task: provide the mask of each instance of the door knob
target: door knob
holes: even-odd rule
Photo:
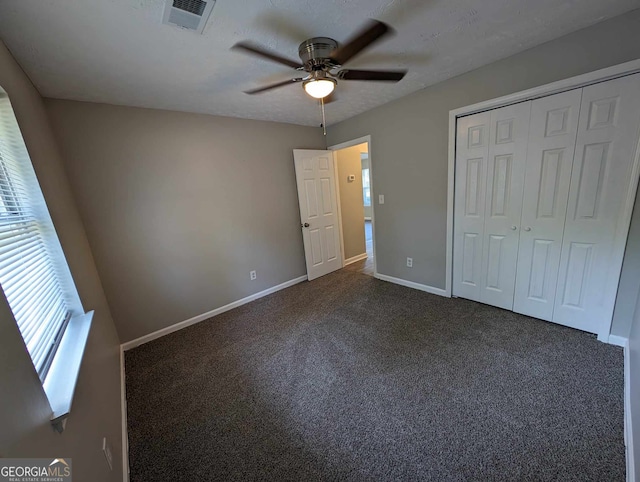
[[[517,226],[513,225],[511,226],[511,230],[516,230],[517,228]]]
[[[528,226],[523,229],[528,232],[529,231],[531,231],[531,227],[528,227]]]
[[[301,227],[305,227],[306,228],[310,227],[310,224],[306,222],[303,224],[301,224]]]

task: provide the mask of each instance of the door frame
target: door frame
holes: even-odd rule
[[[372,154],[371,135],[366,135],[355,139],[331,146],[327,147],[327,149],[334,152],[334,171],[337,175],[338,163],[336,151],[361,144],[367,143],[368,147],[369,169],[369,174],[371,198],[371,220],[372,234],[373,256],[373,261],[374,277],[378,276],[377,265],[377,261],[375,227],[375,206],[373,174],[373,165]],[[339,223],[339,234],[342,252],[344,253],[344,242],[341,209],[341,202],[339,193],[339,189],[336,189],[337,196]],[[345,258],[343,254],[342,260],[344,268]]]
[[[632,61],[569,78],[493,99],[449,111],[448,179],[447,200],[446,271],[446,296],[452,297],[453,259],[453,242],[456,138],[457,118],[547,96],[630,75],[640,73],[640,59]],[[614,244],[616,256],[622,260],[625,248],[640,175],[640,138],[636,146],[632,170],[632,183],[624,207],[621,225],[618,229]],[[598,340],[608,342],[611,328],[612,318],[600,328],[598,335]]]

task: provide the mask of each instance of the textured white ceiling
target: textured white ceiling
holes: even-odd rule
[[[344,81],[337,88],[338,100],[326,106],[329,125],[423,88],[616,15],[640,7],[640,0],[235,0],[218,0],[202,36],[161,23],[164,0],[1,0],[0,5],[0,35],[42,94],[48,97],[157,108],[312,125],[320,124],[319,106],[297,84],[252,97],[241,91],[291,77],[295,70],[228,50],[237,41],[250,39],[297,60],[297,45],[311,36],[327,36],[343,42],[369,18],[376,18],[392,24],[398,35],[377,45],[348,64],[352,68],[407,68],[410,73],[398,84]]]

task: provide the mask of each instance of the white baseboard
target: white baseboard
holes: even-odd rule
[[[127,411],[126,398],[126,383],[125,374],[124,351],[121,345],[120,350],[120,365],[121,387],[121,398],[122,438],[122,472],[123,470],[122,478],[123,482],[129,482],[129,468],[128,445]]]
[[[635,476],[634,443],[631,409],[631,401],[630,384],[631,380],[630,365],[630,353],[628,341],[624,344],[624,432],[624,436],[626,449],[627,475],[627,482],[636,482]]]
[[[368,256],[366,252],[359,255],[349,258],[344,261],[344,266],[346,266],[367,258]]]
[[[378,279],[396,284],[407,287],[412,288],[423,291],[433,294],[441,296],[448,297],[446,290],[422,284],[378,273],[374,273],[374,277]]]
[[[627,343],[627,338],[621,336],[615,335],[609,335],[608,340],[608,344],[614,345],[616,346],[625,347]]]
[[[272,287],[228,304],[210,311],[151,333],[130,341],[126,342],[121,345],[123,350],[126,351],[166,335],[200,322],[245,304],[294,285],[307,280],[307,274]]]

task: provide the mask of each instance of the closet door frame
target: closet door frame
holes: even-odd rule
[[[457,118],[551,95],[622,77],[640,72],[640,59],[573,77],[516,93],[453,110],[449,114],[448,188],[447,207],[446,283],[445,288],[445,296],[452,297],[454,214],[455,170]],[[614,245],[621,260],[623,256],[640,176],[640,140],[636,145],[633,163],[631,186],[625,200],[624,210],[620,220],[620,229],[617,230]],[[604,321],[598,332],[598,340],[605,342],[610,342],[609,337],[612,319]]]

